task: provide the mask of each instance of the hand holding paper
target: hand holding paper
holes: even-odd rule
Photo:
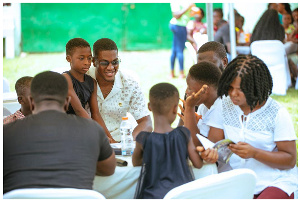
[[[221,140],[216,143],[211,142],[211,141],[204,137],[198,134],[196,134],[197,137],[204,147],[206,149],[212,148],[217,150],[218,154],[218,161],[220,161],[224,163],[227,163],[229,160],[233,152],[228,148],[229,144],[230,144],[234,143],[230,140],[228,139]]]

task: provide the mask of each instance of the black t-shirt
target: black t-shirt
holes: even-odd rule
[[[25,188],[37,188],[46,187],[58,188],[62,187],[67,188],[71,188],[92,189],[93,180],[96,172],[97,162],[109,158],[112,153],[112,149],[102,127],[93,120],[71,115],[57,111],[51,110],[28,116],[24,119],[13,122],[3,126],[3,187],[4,193],[14,189]]]
[[[81,103],[82,107],[85,108],[86,104],[89,102],[91,95],[94,90],[94,81],[92,77],[86,74],[84,74],[84,82],[81,82],[79,81],[74,77],[72,75],[69,71],[64,72],[67,73],[71,78],[74,90]],[[68,110],[67,109],[67,114],[75,114],[75,112],[73,108],[70,103]]]

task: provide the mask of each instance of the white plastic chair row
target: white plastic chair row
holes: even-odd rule
[[[26,189],[16,189],[6,193],[3,195],[3,199],[107,199],[101,194],[93,190],[84,189],[66,188],[30,188]]]

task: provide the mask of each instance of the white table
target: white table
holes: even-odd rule
[[[95,176],[94,182],[93,189],[99,192],[103,195],[108,199],[133,199],[135,191],[138,178],[140,174],[141,166],[135,167],[132,166],[131,157],[116,156],[116,157],[127,161],[129,166],[125,167],[121,167],[117,166],[114,174],[110,176]],[[217,169],[216,164],[204,164],[202,168],[200,169],[193,168],[193,172],[196,179],[202,178],[206,176],[218,173]]]

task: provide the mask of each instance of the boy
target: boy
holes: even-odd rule
[[[191,132],[191,136],[196,147],[197,146],[201,146],[201,144],[196,136],[197,133],[202,135],[207,138],[210,128],[207,124],[212,119],[211,116],[212,112],[216,109],[217,106],[221,105],[221,100],[222,99],[218,98],[217,92],[219,79],[221,78],[221,72],[219,68],[213,64],[209,62],[204,61],[199,63],[192,66],[189,71],[186,82],[187,82],[187,88],[186,90],[187,98],[185,102],[185,106],[184,113],[184,117],[182,116],[183,121],[184,119],[184,124]],[[208,162],[215,162],[217,158],[216,150],[207,149],[205,152],[201,153],[201,157]],[[201,117],[197,122],[195,115],[195,105],[200,105],[196,113]],[[201,93],[200,97],[195,97],[201,88],[204,89]],[[199,152],[204,150],[199,148]],[[211,140],[212,142],[216,142],[215,140]],[[206,88],[202,88],[202,87],[206,86]]]
[[[226,67],[228,63],[228,60],[225,48],[221,43],[213,41],[211,41],[202,45],[199,49],[197,53],[197,63],[199,63],[203,61],[207,61],[212,63],[219,68],[222,73]],[[180,119],[178,125],[179,126],[183,125],[184,124],[182,120],[183,119]],[[195,107],[195,112],[197,112],[198,108],[197,104]],[[186,95],[185,93],[184,100],[186,100]]]
[[[201,168],[204,163],[196,150],[190,135],[189,130],[182,126],[178,126],[175,130],[171,126],[176,117],[179,99],[179,94],[177,89],[174,85],[167,83],[160,83],[153,86],[150,90],[148,108],[153,112],[154,124],[154,128],[153,132],[140,132],[136,138],[136,146],[132,158],[132,162],[134,166],[142,165],[141,173],[137,187],[135,198],[149,199],[163,198],[168,191],[178,186],[194,180],[187,162],[188,156],[195,168]]]
[[[85,74],[89,69],[91,64],[92,58],[91,49],[89,43],[85,40],[81,38],[72,38],[66,45],[66,60],[70,63],[71,69],[63,73],[68,83],[68,95],[71,96],[71,101],[69,107],[67,111],[68,114],[75,114],[81,117],[90,118],[90,116],[85,108],[88,103],[91,113],[91,118],[101,125],[104,129],[107,135],[111,142],[115,142],[108,130],[99,112],[97,100],[97,90],[96,81],[91,77]]]
[[[15,88],[17,95],[19,104],[20,102],[21,107],[22,108],[14,113],[15,114],[10,115],[3,119],[3,124],[6,124],[14,121],[18,119],[22,119],[26,117],[25,116],[32,114],[29,103],[28,96],[30,96],[30,88],[32,77],[28,76],[24,76],[17,80],[16,85],[15,83]]]

